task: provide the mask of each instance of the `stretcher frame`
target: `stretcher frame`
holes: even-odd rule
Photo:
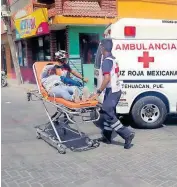
[[[52,101],[46,100],[48,99],[42,95],[39,83],[37,74],[36,72],[35,63],[33,65],[33,70],[37,85],[38,89],[39,90],[31,90],[27,92],[27,97],[28,101],[34,100],[31,98],[34,96],[40,100],[41,100],[44,107],[44,109],[49,120],[49,122],[54,132],[55,136],[51,135],[48,132],[52,129],[47,126],[43,129],[41,125],[36,126],[36,136],[38,139],[42,139],[49,144],[57,149],[60,154],[65,154],[68,147],[64,145],[66,143],[79,140],[85,141],[86,144],[87,145],[79,148],[70,147],[71,152],[72,151],[84,151],[99,147],[100,143],[96,140],[90,139],[87,135],[82,133],[77,123],[74,119],[75,116],[79,116],[80,118],[81,123],[95,122],[99,120],[100,116],[99,109],[100,111],[100,105],[86,107],[76,108],[68,108],[67,106],[55,102],[55,95],[53,95],[54,100]],[[68,140],[62,140],[56,128],[56,124],[60,125],[61,121],[62,115],[64,115],[65,120],[61,126],[60,128],[63,132],[63,135],[66,135],[67,131],[67,130],[78,135],[78,137],[76,138],[72,138]],[[56,107],[57,111],[51,116],[50,116],[46,103],[48,103]],[[94,114],[94,119],[92,119],[93,116],[88,117],[83,115],[87,113],[91,113]],[[70,128],[70,126],[68,125],[68,121],[75,125],[75,129]]]

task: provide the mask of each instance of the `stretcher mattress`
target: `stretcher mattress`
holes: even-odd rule
[[[81,102],[77,103],[65,100],[62,98],[50,97],[43,87],[41,83],[41,73],[45,65],[47,65],[49,63],[57,64],[57,62],[35,62],[33,66],[33,70],[35,71],[36,80],[38,84],[38,86],[40,90],[40,92],[44,98],[45,98],[49,101],[64,105],[65,106],[72,109],[83,108],[91,107],[95,107],[98,103],[98,101],[97,100],[93,100],[84,102]]]

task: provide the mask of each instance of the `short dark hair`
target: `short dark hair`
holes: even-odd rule
[[[53,63],[49,63],[46,65],[55,65]]]
[[[101,39],[101,44],[107,52],[111,52],[113,47],[113,44],[112,39],[103,39],[102,41]]]

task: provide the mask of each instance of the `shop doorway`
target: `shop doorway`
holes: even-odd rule
[[[64,29],[62,30],[60,30],[56,31],[57,46],[57,51],[61,50],[65,50],[66,51],[67,50],[66,43],[67,45],[66,38],[66,30]]]
[[[27,67],[28,65],[27,66],[26,53],[26,48],[25,41],[23,40],[19,41],[18,40],[16,44],[18,56],[19,65],[22,67]]]
[[[40,61],[49,61],[51,60],[50,51],[50,39],[49,35],[45,35],[47,36],[36,37],[31,39],[32,49],[33,58],[33,62]]]
[[[84,85],[87,86],[89,88],[90,92],[93,92],[94,90],[94,65],[97,49],[99,45],[99,34],[81,33],[79,34],[80,54],[80,55],[82,63],[83,75],[89,79],[89,82],[86,84]]]
[[[80,55],[82,59],[83,62],[81,63],[86,64],[94,64],[97,50],[98,49],[99,41],[99,34],[93,34],[87,33],[89,34],[84,33],[80,33],[79,36],[80,51]]]

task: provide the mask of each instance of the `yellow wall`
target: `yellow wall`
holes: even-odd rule
[[[118,16],[120,18],[141,18],[160,19],[168,19],[177,20],[177,0],[153,0],[153,2],[150,0],[140,0],[142,1],[136,0],[118,0],[117,4]]]
[[[73,25],[107,25],[114,22],[115,20],[116,19],[106,18],[101,18],[85,17],[73,17],[56,15],[53,19],[52,17],[52,24],[56,24]]]

